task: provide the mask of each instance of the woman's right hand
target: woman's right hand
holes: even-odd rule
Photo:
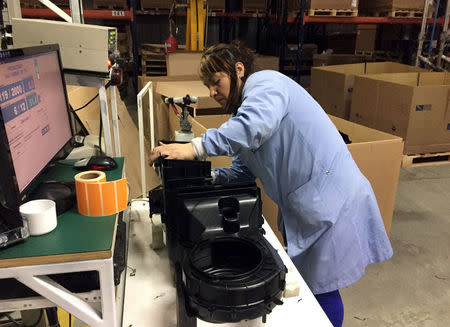
[[[192,143],[188,143],[182,144],[179,143],[165,144],[160,141],[160,145],[154,148],[150,155],[149,160],[149,164],[152,165],[160,156],[166,159],[183,160],[195,160],[195,154],[194,149]]]

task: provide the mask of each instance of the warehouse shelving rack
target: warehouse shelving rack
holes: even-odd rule
[[[208,12],[208,17],[227,18],[248,18],[265,19],[270,22],[281,25],[280,64],[280,71],[284,72],[284,67],[283,63],[285,58],[284,50],[286,45],[285,34],[287,30],[287,24],[296,24],[298,32],[298,50],[296,64],[295,80],[300,81],[301,64],[304,32],[304,26],[307,24],[383,24],[406,25],[418,25],[422,23],[422,18],[404,17],[369,17],[359,16],[355,17],[351,16],[310,16],[306,15],[306,0],[298,0],[300,9],[296,17],[288,17],[287,0],[266,0],[268,8],[275,2],[276,14],[263,13],[215,12]],[[135,15],[164,16],[168,15],[168,11],[148,10],[137,10],[136,0],[130,0],[130,10],[83,10],[84,17],[89,19],[120,20],[130,21],[133,27]],[[38,9],[22,8],[22,13],[23,17],[53,18],[57,17],[50,9]],[[436,21],[436,25],[443,25],[445,17],[439,17]],[[133,41],[133,55],[137,57],[137,45]],[[176,16],[186,16],[186,12],[180,11]],[[426,20],[427,24],[433,24],[433,17]],[[133,32],[136,29],[132,27],[132,32],[133,40],[137,39]],[[66,8],[66,13],[71,13]],[[137,71],[138,67],[133,70]]]

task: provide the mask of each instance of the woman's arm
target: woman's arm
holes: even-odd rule
[[[251,149],[258,149],[265,141],[271,137],[274,132],[279,126],[283,117],[287,114],[288,100],[288,95],[280,81],[275,73],[265,74],[256,73],[257,76],[252,75],[247,82],[243,91],[243,101],[236,116],[231,118],[218,129],[208,129],[203,136],[203,144],[208,155],[211,156],[223,155],[228,156],[233,156],[239,153],[242,148]]]
[[[231,166],[227,168],[217,168],[213,169],[214,181],[215,184],[224,184],[239,183],[254,182],[255,177],[245,165],[241,162],[239,158],[233,157]]]

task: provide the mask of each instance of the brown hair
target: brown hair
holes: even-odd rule
[[[242,78],[243,85],[248,77],[254,72],[254,56],[253,52],[239,41],[235,41],[230,44],[217,44],[206,49],[203,53],[200,64],[200,77],[202,81],[209,84],[211,81],[214,74],[218,72],[223,72],[230,76],[230,93],[225,108],[229,113],[233,112],[236,106],[240,105],[241,99],[241,93],[242,89],[238,89],[237,85],[236,62],[242,62],[245,68],[244,75]]]

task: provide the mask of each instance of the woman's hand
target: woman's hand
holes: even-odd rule
[[[163,157],[166,159],[189,160],[195,160],[195,154],[194,149],[192,143],[180,144],[181,143],[164,144],[160,142],[160,146],[155,147],[151,153],[149,159],[149,164],[152,165],[159,157]]]

